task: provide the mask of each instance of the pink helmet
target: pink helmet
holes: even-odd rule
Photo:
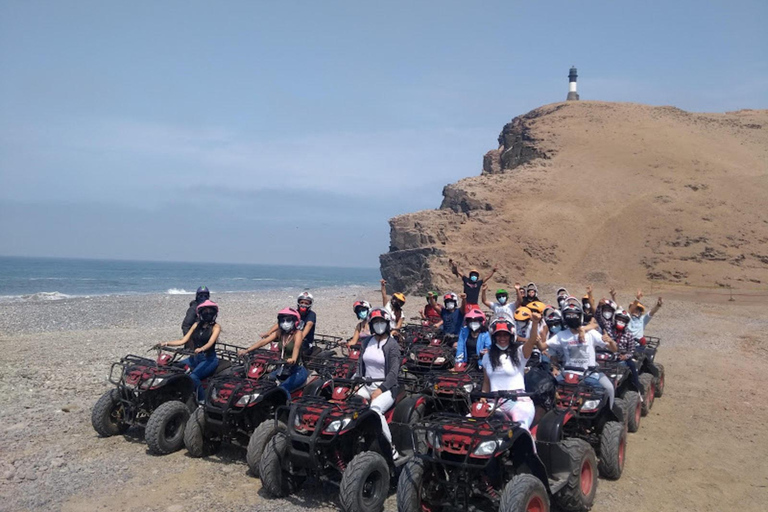
[[[197,304],[196,311],[199,315],[201,309],[209,307],[215,309],[216,313],[218,313],[219,309],[217,304],[214,302],[210,300],[206,300],[198,305]]]
[[[301,317],[299,313],[295,309],[291,308],[285,308],[279,312],[277,316],[278,320],[278,323],[280,323],[281,319],[288,317],[294,320],[294,328],[297,329],[301,321]]]
[[[473,320],[477,320],[484,324],[486,317],[484,313],[478,309],[472,309],[466,313],[465,317],[465,322],[468,323]]]

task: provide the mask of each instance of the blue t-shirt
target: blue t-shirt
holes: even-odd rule
[[[636,340],[638,340],[644,337],[644,329],[650,321],[652,317],[649,312],[639,317],[632,316],[629,323],[627,327],[632,334]]]
[[[458,307],[451,312],[444,307],[441,311],[441,317],[443,321],[442,329],[445,334],[458,335],[463,323],[463,316]]]

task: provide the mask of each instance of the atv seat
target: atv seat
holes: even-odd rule
[[[228,370],[232,367],[232,362],[228,360],[223,359],[219,359],[217,367],[213,375],[218,375],[223,373]]]

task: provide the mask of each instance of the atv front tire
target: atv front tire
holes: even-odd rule
[[[600,438],[600,456],[598,467],[600,475],[608,479],[616,480],[620,478],[623,471],[625,456],[627,432],[621,422],[613,421],[605,422]]]
[[[339,491],[341,507],[344,512],[380,512],[387,497],[390,484],[390,470],[387,462],[380,453],[372,451],[358,453],[347,466],[342,476]]]
[[[659,372],[659,377],[654,380],[655,386],[655,397],[661,397],[663,396],[665,380],[665,373],[664,366],[658,363],[654,363]]]
[[[584,440],[571,438],[562,441],[562,447],[570,459],[570,471],[566,485],[553,496],[555,502],[560,509],[567,512],[586,512],[592,508],[598,483],[597,458],[591,445]]]
[[[288,438],[285,433],[279,432],[267,443],[262,457],[259,464],[259,472],[261,479],[263,488],[269,496],[278,497],[285,497],[296,491],[300,485],[301,480],[283,469],[281,462],[285,457],[288,447]]]
[[[655,396],[655,384],[653,375],[649,373],[642,373],[639,379],[644,389],[644,399],[642,405],[642,416],[646,416],[653,405],[653,403]]]
[[[203,407],[198,407],[192,414],[186,424],[184,431],[184,444],[190,456],[198,458],[210,455],[218,451],[221,444],[221,440],[216,440],[205,437],[205,425],[206,421],[205,416],[205,411]]]
[[[519,512],[526,511],[549,512],[550,508],[550,503],[547,491],[543,483],[536,477],[530,474],[517,474],[505,485],[500,501],[499,512]]]
[[[123,421],[125,414],[124,405],[119,399],[119,389],[112,389],[101,396],[92,409],[92,426],[99,435],[103,437],[108,437],[124,433],[129,428],[129,424]]]
[[[640,401],[640,393],[633,391],[627,391],[623,398],[627,405],[627,427],[629,432],[636,432],[639,430],[642,413],[642,405]]]
[[[150,452],[160,455],[168,454],[180,450],[184,445],[184,432],[186,423],[190,416],[189,410],[186,404],[175,399],[161,404],[150,416],[145,429],[145,436]]]
[[[253,476],[259,477],[259,465],[263,455],[266,446],[271,439],[278,433],[287,433],[287,426],[282,422],[269,419],[262,422],[254,431],[251,435],[247,448],[246,461]]]

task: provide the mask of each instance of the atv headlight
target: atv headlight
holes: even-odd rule
[[[158,377],[156,378],[148,379],[142,382],[139,387],[141,390],[153,389],[160,386],[166,379],[165,377]]]
[[[211,399],[213,400],[217,400],[219,397],[218,389],[217,388],[213,388],[211,391]]]
[[[298,414],[295,415],[294,423],[294,427],[297,428],[297,429],[302,427],[302,415]]]
[[[330,433],[335,433],[346,428],[351,422],[352,418],[348,417],[340,420],[335,420],[331,422],[325,430],[325,432]]]
[[[478,456],[488,456],[492,455],[499,446],[500,446],[501,442],[497,440],[491,440],[480,443],[476,449],[474,450],[473,455]]]
[[[600,404],[600,400],[588,400],[580,407],[580,411],[583,412],[592,412],[598,409],[598,408]]]
[[[236,402],[236,406],[244,406],[248,405],[259,398],[260,394],[261,393],[251,393],[253,394],[248,394],[244,395]]]
[[[412,361],[416,361],[417,357],[416,359],[416,354],[412,352],[409,355],[409,356]]]
[[[474,384],[470,383],[464,385],[463,388],[465,392],[470,393],[472,392],[474,388]]]
[[[436,358],[435,357],[434,364],[439,365],[444,364],[446,360],[446,358],[441,356]]]
[[[432,431],[427,431],[426,436],[427,442],[432,448],[437,450],[441,449],[440,436],[436,432]]]

